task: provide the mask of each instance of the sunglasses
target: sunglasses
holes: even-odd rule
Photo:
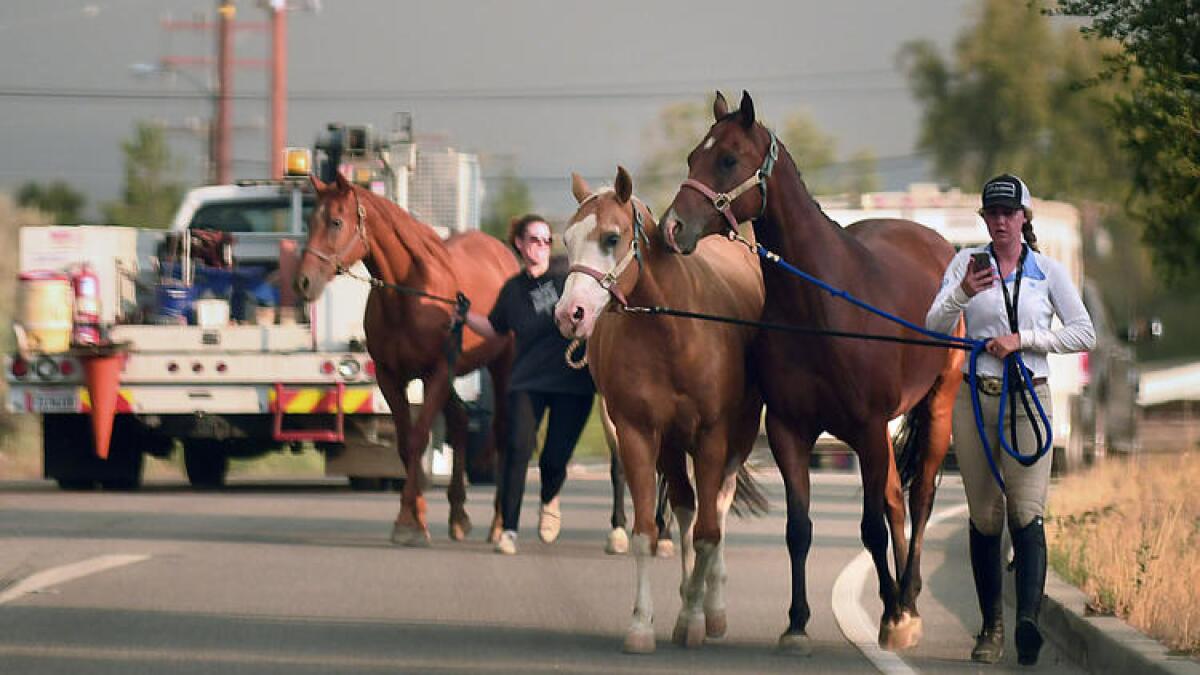
[[[527,242],[540,245],[547,246],[552,245],[553,240],[552,236],[544,238],[536,236],[529,236],[525,238]]]

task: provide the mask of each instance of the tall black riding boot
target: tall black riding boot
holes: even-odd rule
[[[1038,615],[1044,591],[1047,559],[1046,544],[1042,517],[1037,517],[1026,526],[1018,530],[1011,530],[1014,550],[1015,582],[1017,602],[1017,623],[1015,635],[1019,663],[1023,665],[1033,665],[1037,663],[1038,655],[1043,643],[1043,638],[1039,630]]]
[[[1002,578],[1001,535],[988,536],[979,532],[972,521],[969,527],[970,556],[976,591],[982,616],[982,626],[971,655],[973,661],[992,664],[997,663],[1003,655],[1004,639],[1002,600]]]

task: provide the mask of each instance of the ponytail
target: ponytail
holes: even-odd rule
[[[1037,242],[1037,238],[1033,228],[1033,215],[1030,209],[1023,209],[1025,214],[1025,221],[1022,227],[1022,235],[1025,242],[1036,252],[1040,252]]]

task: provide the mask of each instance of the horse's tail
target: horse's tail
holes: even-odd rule
[[[762,516],[768,512],[769,506],[768,498],[751,470],[745,463],[739,467],[736,477],[736,487],[731,509],[734,514],[739,517]]]
[[[923,451],[929,446],[931,419],[932,415],[931,404],[934,388],[903,418],[902,424],[893,438],[896,465],[903,488],[908,488],[920,469]]]

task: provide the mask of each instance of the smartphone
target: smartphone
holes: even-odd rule
[[[990,255],[985,252],[976,252],[971,255],[972,265],[975,271],[985,270],[990,268]]]

